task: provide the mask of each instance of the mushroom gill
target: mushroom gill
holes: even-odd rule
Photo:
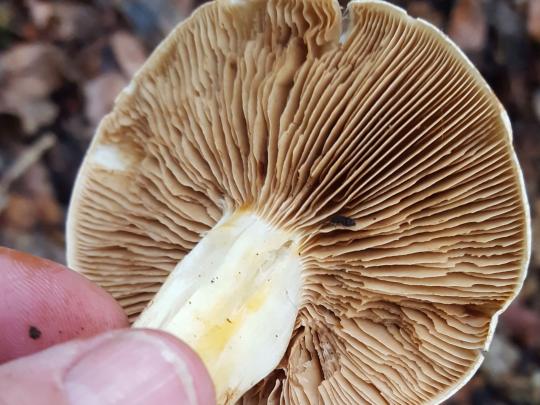
[[[232,312],[263,309],[284,321],[275,323],[258,314],[242,336],[250,348],[233,350],[242,360],[231,366],[259,377],[236,391],[234,382],[221,383],[209,351],[201,353],[217,385],[220,403],[266,404],[412,404],[441,402],[464,384],[477,369],[495,328],[497,316],[515,296],[523,281],[530,251],[527,206],[520,170],[511,143],[511,131],[506,113],[474,67],[444,35],[424,21],[413,19],[396,7],[377,1],[354,1],[348,6],[348,28],[342,33],[342,15],[336,0],[223,0],[204,5],[171,33],[116,101],[115,109],[102,121],[79,174],[68,218],[68,264],[105,288],[120,302],[133,322],[151,301],[137,325],[162,327],[189,341],[192,331],[195,345],[211,332],[193,333],[203,310],[212,330],[229,331],[219,350],[224,350],[235,331],[225,305],[215,309],[227,323],[219,327],[207,305],[217,291],[226,293],[222,302],[238,301]],[[277,295],[250,307],[251,293],[263,285],[252,274],[266,274]],[[269,348],[258,345],[273,336],[277,327],[287,335]],[[200,303],[194,311],[188,307],[198,290]],[[248,277],[235,283],[238,268]],[[207,285],[221,278],[214,291]],[[256,373],[245,364],[255,362]]]

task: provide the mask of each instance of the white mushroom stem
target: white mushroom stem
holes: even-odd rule
[[[234,403],[237,399],[274,369],[286,351],[297,315],[301,282],[301,263],[294,235],[275,228],[252,213],[226,215],[175,268],[158,293],[133,326],[156,328],[168,331],[186,342],[201,356],[213,379],[219,404]]]

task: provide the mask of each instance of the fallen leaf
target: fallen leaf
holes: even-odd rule
[[[4,86],[8,86],[14,88],[9,90],[24,94],[27,97],[37,98],[45,96],[61,85],[64,73],[66,72],[66,61],[62,52],[57,48],[51,45],[45,43],[33,42],[35,43],[21,44],[17,45],[0,55],[0,82]],[[5,92],[5,87],[1,97],[4,98]]]
[[[33,22],[38,28],[43,29],[47,27],[54,16],[54,9],[55,5],[53,3],[34,0],[26,0],[26,4],[31,16]]]
[[[112,36],[110,41],[111,47],[118,63],[126,76],[129,78],[133,77],[134,75],[147,58],[146,52],[143,46],[137,38],[131,34],[125,31],[119,31]]]
[[[48,35],[54,40],[63,41],[84,40],[94,37],[100,33],[103,20],[100,16],[95,7],[88,5],[63,1],[49,2],[44,2],[37,0],[26,0],[33,22],[38,29],[46,31]]]
[[[35,100],[19,105],[18,112],[21,118],[24,130],[26,134],[31,134],[40,128],[54,121],[58,114],[58,106],[47,99],[43,99],[41,100]]]
[[[167,33],[188,16],[193,8],[193,0],[155,0],[151,1],[135,0],[118,0],[119,7],[134,26],[137,32],[146,36],[151,36],[156,29],[160,29],[162,34]]]
[[[501,323],[509,333],[509,335],[518,339],[523,342],[526,346],[531,347],[540,348],[540,315],[534,311],[526,307],[519,301],[512,304],[503,314],[501,317]]]
[[[62,225],[64,218],[62,209],[52,194],[44,194],[39,197],[36,201],[36,205],[38,208],[38,216],[40,223],[47,226],[51,226]]]
[[[517,348],[512,344],[503,336],[499,334],[496,334],[493,339],[490,347],[485,357],[484,363],[482,365],[482,371],[489,376],[490,380],[495,382],[500,381],[512,374],[520,358],[520,354]]]
[[[535,41],[540,42],[540,0],[529,0],[528,4],[527,23],[527,29],[529,34]]]
[[[58,107],[47,98],[62,85],[66,72],[66,68],[64,56],[58,49],[51,45],[40,43],[31,44],[23,44],[15,46],[0,56],[0,86],[2,90],[0,94],[0,112],[13,114],[20,117],[25,134],[31,134],[42,126],[52,122],[58,114]]]
[[[420,1],[416,0],[409,3],[407,9],[408,13],[412,16],[423,19],[429,22],[440,29],[442,29],[443,25],[443,17],[429,2],[425,1]]]
[[[95,79],[90,81],[85,84],[84,91],[86,102],[86,115],[93,125],[97,125],[102,118],[106,114],[112,109],[115,99],[122,89],[128,84],[128,80],[124,76],[117,72],[109,72],[99,76]]]
[[[3,227],[14,228],[20,231],[29,232],[37,223],[39,218],[38,209],[32,198],[25,196],[13,193],[8,196],[6,205],[3,210],[0,216],[0,222]]]
[[[479,52],[484,48],[487,32],[487,25],[483,8],[483,2],[478,0],[458,0],[451,13],[448,30],[449,35],[456,44],[462,49],[467,52]]]

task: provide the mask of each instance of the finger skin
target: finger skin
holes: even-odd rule
[[[198,356],[180,341],[164,332],[144,329],[126,329],[107,332],[101,335],[86,339],[80,339],[54,346],[42,352],[8,362],[0,367],[0,405],[68,405],[85,405],[89,404],[112,405],[149,405],[156,404],[215,405],[214,389],[209,376]]]
[[[89,337],[110,329],[126,327],[129,323],[121,308],[109,294],[79,274],[57,263],[5,248],[0,247],[0,363],[36,352],[58,343],[81,337]]]

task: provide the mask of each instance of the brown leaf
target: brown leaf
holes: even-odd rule
[[[53,195],[47,194],[43,194],[36,202],[38,209],[38,217],[40,221],[43,225],[51,226],[60,225],[63,223],[63,211]]]
[[[104,64],[104,56],[108,43],[108,39],[104,38],[99,38],[99,39],[87,45],[75,56],[74,63],[78,72],[78,75],[81,81],[84,81],[92,79],[96,77],[100,74]]]
[[[173,29],[175,26],[189,15],[193,8],[194,4],[194,0],[158,0],[148,1],[126,0],[119,0],[120,6],[127,12],[128,16],[135,17],[135,20],[140,20],[140,16],[133,15],[135,10],[141,11],[146,9],[148,15],[152,15],[156,18],[160,28],[165,33]],[[138,21],[134,21],[136,25]]]
[[[1,98],[5,98],[6,91],[22,93],[24,98],[37,98],[46,96],[55,89],[62,83],[62,77],[66,69],[66,62],[61,51],[53,46],[44,43],[34,42],[36,43],[22,44],[13,47],[6,52],[0,55],[0,82],[3,86],[8,86],[8,90],[4,87]]]
[[[111,38],[110,42],[112,49],[117,60],[125,75],[129,78],[133,77],[136,72],[147,58],[146,52],[143,46],[137,38],[125,31],[116,32]]]
[[[0,217],[1,221],[3,227],[15,228],[21,231],[29,231],[37,224],[39,215],[37,207],[32,198],[17,194],[11,194],[8,198],[7,203]]]
[[[53,103],[48,100],[34,100],[34,101],[21,104],[18,111],[22,122],[24,131],[28,134],[34,133],[39,128],[52,122],[58,116],[58,107]]]
[[[416,0],[410,2],[407,8],[408,13],[414,17],[421,18],[429,22],[442,30],[443,24],[443,17],[429,2]]]
[[[42,31],[46,31],[52,39],[61,41],[82,40],[92,37],[99,33],[103,21],[100,16],[95,7],[88,5],[81,4],[62,1],[52,2],[44,2],[36,0],[27,0],[26,2],[35,26]]]
[[[54,191],[48,169],[43,162],[37,161],[27,168],[24,173],[14,186],[18,193],[37,199],[45,197],[51,197],[54,195]]]
[[[59,108],[46,98],[62,85],[66,71],[65,60],[62,53],[53,46],[41,43],[33,43],[31,44],[23,44],[15,46],[0,56],[0,93],[0,111],[14,114],[20,117],[25,133],[30,134],[40,127],[53,121],[57,115]]]
[[[108,72],[86,83],[84,90],[86,101],[86,115],[93,125],[97,125],[103,116],[111,110],[117,96],[120,92],[128,83],[127,79],[117,72]]]
[[[482,1],[476,0],[459,0],[451,13],[448,30],[449,35],[456,43],[459,47],[465,51],[472,52],[478,52],[482,50],[486,41],[487,27]]]
[[[484,363],[482,365],[483,372],[488,375],[491,380],[495,382],[501,381],[508,376],[511,375],[514,369],[517,365],[520,358],[519,350],[507,339],[503,336],[499,334],[496,334],[493,339],[490,347],[485,357]]]
[[[527,29],[529,34],[535,41],[540,42],[540,0],[529,0],[528,5],[527,25]]]
[[[540,348],[540,315],[534,311],[526,307],[519,301],[513,303],[503,314],[501,317],[501,321],[507,331],[509,331],[510,335],[517,338],[523,342],[526,346]]]
[[[27,0],[26,3],[31,16],[33,22],[38,28],[42,29],[46,27],[50,22],[54,16],[54,9],[55,5],[53,3],[33,0]]]
[[[535,215],[533,215],[532,220],[532,235],[533,233],[532,242],[532,264],[537,267],[540,267],[540,198],[536,198],[533,204],[534,211]]]

